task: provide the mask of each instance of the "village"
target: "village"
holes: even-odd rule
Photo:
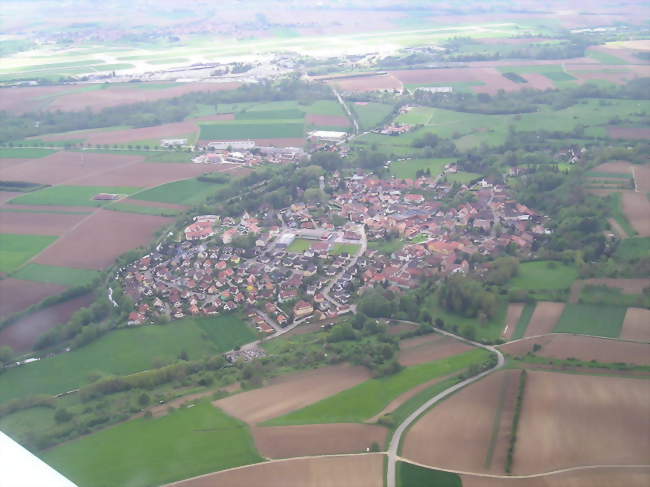
[[[423,279],[470,271],[474,255],[530,254],[537,236],[547,233],[542,216],[514,200],[504,186],[491,184],[482,179],[469,186],[447,183],[443,174],[457,171],[452,163],[439,178],[426,176],[415,179],[380,179],[371,174],[358,172],[348,176],[335,172],[320,184],[332,195],[327,203],[297,203],[276,212],[266,211],[256,215],[245,214],[240,218],[200,215],[175,240],[160,244],[156,250],[123,269],[120,276],[125,293],[133,299],[134,308],[129,317],[129,326],[160,322],[192,315],[207,315],[243,311],[261,334],[272,337],[305,322],[332,319],[355,310],[354,298],[370,287],[382,286],[398,293],[418,286]]]

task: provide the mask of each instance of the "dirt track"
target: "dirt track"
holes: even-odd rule
[[[563,311],[564,311],[565,303],[557,302],[538,302],[532,315],[524,336],[526,337],[544,334],[551,333],[555,327]]]
[[[238,469],[210,474],[200,477],[171,484],[167,487],[288,487],[374,487],[382,485],[384,454],[368,454],[367,455],[339,456],[287,460],[263,463]]]
[[[370,374],[366,368],[344,364],[291,374],[277,378],[275,382],[265,387],[245,392],[213,402],[216,406],[221,408],[228,413],[251,424],[259,423],[288,413],[301,408],[356,385],[370,378]]]
[[[383,447],[387,433],[387,429],[381,426],[365,424],[343,423],[339,424],[328,424],[272,427],[253,427],[251,431],[254,437],[258,451],[266,458],[285,458],[326,454],[355,453],[365,452],[375,442]]]
[[[626,464],[637,465],[649,463],[650,441],[650,382],[646,380],[531,371],[528,375],[513,466],[513,474],[530,474],[583,465],[612,465]]]

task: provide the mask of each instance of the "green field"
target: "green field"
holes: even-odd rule
[[[57,284],[68,286],[77,286],[86,284],[92,281],[95,277],[99,275],[99,271],[87,269],[81,269],[30,263],[20,269],[10,277],[18,279]]]
[[[193,178],[170,183],[155,187],[133,195],[131,199],[156,202],[171,203],[186,205],[200,204],[209,196],[214,194],[226,185],[202,181]]]
[[[111,203],[111,201],[101,200],[93,200],[94,196],[100,193],[113,193],[123,195],[128,195],[140,189],[136,187],[118,186],[71,186],[61,185],[47,188],[16,197],[7,203],[11,204],[56,206],[82,206],[99,207]]]
[[[311,248],[311,244],[315,241],[304,239],[299,238],[295,239],[287,249],[288,252],[297,253],[301,253]]]
[[[196,158],[196,154],[190,152],[178,151],[169,151],[165,152],[159,151],[155,151],[157,152],[150,153],[145,157],[145,162],[160,163],[181,163],[190,162],[194,156]]]
[[[124,375],[151,368],[155,362],[167,362],[176,360],[181,351],[185,351],[192,360],[214,355],[255,340],[256,334],[236,315],[225,315],[217,317],[187,318],[164,325],[143,326],[116,330],[98,340],[78,349],[24,366],[11,369],[0,375],[0,401],[37,394],[54,394],[70,390],[88,383],[88,372],[96,371],[108,374]]]
[[[532,262],[526,262],[519,265],[518,275],[511,280],[509,284],[512,289],[537,290],[555,290],[568,289],[578,276],[577,269],[573,266],[567,265],[560,262],[550,261],[536,261]]]
[[[58,151],[50,149],[28,148],[2,148],[0,151],[0,158],[26,158],[30,159],[41,158],[52,154]]]
[[[78,485],[97,487],[148,487],[215,471],[263,461],[256,450],[247,425],[215,408],[208,402],[200,402],[193,407],[179,409],[164,417],[153,419],[137,419],[64,444],[48,451],[42,456],[46,462]]]
[[[402,240],[398,239],[389,240],[375,241],[368,242],[368,249],[372,250],[376,250],[385,254],[389,255],[400,250],[406,243]]]
[[[590,170],[585,173],[585,176],[593,178],[601,178],[608,179],[612,178],[617,179],[633,179],[633,173],[627,173],[609,172]]]
[[[436,159],[415,159],[400,161],[396,161],[391,164],[390,169],[391,174],[398,178],[402,178],[415,179],[417,170],[430,170],[432,179],[441,173],[445,165],[455,161],[453,158],[438,158]]]
[[[333,247],[331,248],[329,253],[332,255],[340,255],[346,253],[350,255],[356,255],[359,250],[360,244],[342,243],[335,243]]]
[[[512,336],[512,340],[523,338],[531,318],[536,306],[536,303],[527,303],[524,308],[516,325],[515,331]]]
[[[386,104],[371,102],[364,104],[360,104],[358,103],[349,103],[350,108],[357,115],[360,128],[364,130],[376,127],[378,125],[392,112],[394,106]]]
[[[215,122],[200,124],[201,129],[200,134],[200,140],[233,140],[256,139],[285,138],[300,138],[304,136],[304,123],[302,120],[290,119],[285,120],[275,119],[262,121],[258,120],[242,120]]]
[[[618,259],[628,260],[640,258],[650,255],[650,237],[633,237],[621,241],[615,251],[614,257]]]
[[[461,370],[473,364],[481,363],[489,357],[490,353],[481,349],[475,349],[449,358],[406,368],[394,375],[369,380],[321,401],[283,416],[268,421],[266,425],[312,424],[346,422],[362,422],[378,413],[395,398],[416,386],[435,378],[444,376]]]
[[[55,408],[39,407],[35,407],[18,411],[6,416],[0,417],[0,431],[1,431],[13,438],[27,434],[31,431],[38,430],[45,430],[55,426],[54,414]]]
[[[304,117],[304,112],[297,109],[285,109],[283,110],[274,110],[256,111],[252,110],[248,111],[244,111],[236,113],[236,120],[283,120],[300,119]]]
[[[58,239],[56,236],[35,235],[7,234],[0,234],[0,272],[11,272],[19,267],[31,258],[39,253],[48,246]]]
[[[556,326],[553,331],[559,333],[573,333],[609,337],[615,338],[619,336],[626,311],[626,307],[590,304],[576,304],[568,303]]]
[[[468,184],[482,177],[482,175],[477,173],[460,171],[455,173],[449,173],[445,174],[445,178],[448,182],[452,183],[457,182],[461,184]]]
[[[578,302],[586,304],[612,305],[615,306],[650,307],[650,297],[643,294],[632,294],[624,293],[620,288],[612,287],[605,285],[585,285],[581,291]]]
[[[164,208],[152,206],[147,206],[132,204],[125,202],[119,202],[110,205],[105,208],[116,211],[131,213],[151,215],[166,216],[172,217],[180,214],[182,210],[171,208]]]
[[[462,480],[458,474],[438,470],[430,469],[411,464],[407,462],[398,461],[396,466],[397,482],[397,487],[462,487]]]
[[[638,233],[634,227],[632,226],[623,209],[622,202],[622,194],[619,192],[613,192],[606,196],[605,199],[611,211],[612,216],[614,219],[626,233],[628,237],[636,236]],[[625,238],[625,235],[621,236]]]
[[[611,54],[603,52],[591,50],[587,50],[587,56],[597,60],[603,64],[612,65],[622,65],[629,64],[629,62],[623,59]]]

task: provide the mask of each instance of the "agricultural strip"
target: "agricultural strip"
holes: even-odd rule
[[[78,286],[87,284],[100,274],[96,271],[87,269],[79,269],[68,267],[61,267],[30,263],[11,275],[18,279],[71,286]]]
[[[505,327],[502,335],[504,339],[509,340],[515,332],[521,319],[522,314],[524,310],[525,306],[523,303],[510,303],[507,310]]]
[[[489,352],[482,350],[471,350],[460,355],[437,361],[408,367],[393,375],[385,377],[372,379],[305,408],[275,419],[266,424],[271,425],[309,424],[347,422],[361,422],[373,416],[379,412],[395,398],[412,388],[436,377],[441,377],[463,369],[471,365],[480,363],[488,358]]]
[[[54,186],[20,196],[9,201],[9,204],[56,206],[82,206],[99,207],[108,203],[110,201],[93,199],[95,196],[101,193],[105,193],[123,195],[128,195],[138,190],[140,188],[125,186]]]
[[[260,389],[244,392],[215,402],[214,404],[228,413],[241,419],[250,424],[256,424],[301,408],[361,383],[370,377],[368,370],[360,366],[345,365],[330,366],[318,369],[278,377],[271,384]]]
[[[258,462],[262,460],[255,450],[247,426],[220,411],[207,402],[202,402],[191,408],[183,408],[161,418],[137,419],[61,445],[45,453],[44,460],[79,485],[91,485],[97,487],[112,487],[116,486],[145,487],[215,471]]]
[[[60,285],[45,283],[41,283],[30,281],[26,281],[10,278],[0,280],[0,295],[2,298],[0,301],[0,317],[4,317],[13,313],[21,311],[39,302],[47,297],[58,294],[64,291],[66,287]]]
[[[588,304],[577,304],[569,303],[566,306],[553,331],[559,333],[574,333],[607,337],[619,337],[626,311],[626,307]]]
[[[304,122],[291,119],[288,120],[274,120],[262,121],[258,120],[252,121],[246,120],[238,121],[205,123],[200,125],[200,140],[232,140],[286,138],[301,138],[304,134]]]
[[[516,328],[510,338],[513,339],[519,339],[523,337],[527,329],[536,306],[536,303],[526,303],[522,311],[516,324]]]
[[[207,197],[214,194],[225,186],[224,184],[200,181],[197,179],[188,179],[170,183],[138,193],[132,196],[131,199],[136,200],[171,203],[185,205],[189,205],[201,203]]]
[[[425,487],[429,486],[442,487],[462,487],[463,484],[459,475],[454,473],[431,469],[427,469],[422,467],[405,462],[399,461],[396,466],[397,484],[398,487]]]
[[[517,384],[518,371],[504,370],[495,373],[463,389],[425,413],[409,430],[402,445],[402,456],[422,464],[467,471],[503,473],[507,452],[514,408],[515,388],[511,384]]]
[[[4,233],[40,235],[54,235],[59,236],[78,223],[89,214],[87,213],[62,214],[56,213],[42,213],[12,212],[10,206],[4,211],[0,212],[0,227]]]
[[[567,472],[531,478],[489,478],[463,474],[461,478],[463,487],[593,487],[610,487],[614,486],[637,487],[646,487],[650,481],[650,468],[646,467],[638,468],[600,468]]]
[[[650,310],[646,309],[630,307],[626,312],[621,333],[619,338],[631,340],[637,340],[646,342],[650,342]]]
[[[556,325],[565,308],[565,303],[549,302],[538,302],[535,307],[524,335],[526,337],[545,334],[553,332]]]
[[[18,234],[2,233],[0,236],[0,272],[11,272],[19,267],[57,240],[57,236],[41,235],[22,235]]]
[[[0,151],[0,158],[16,158],[35,159],[47,156],[55,153],[57,151],[50,149],[28,148],[2,148]]]
[[[402,340],[400,344],[399,362],[405,366],[411,366],[442,359],[472,350],[471,346],[452,338],[443,335],[433,334]]]
[[[163,325],[143,326],[113,331],[99,340],[67,353],[44,359],[38,362],[11,369],[0,376],[0,401],[37,394],[55,394],[67,391],[88,383],[88,371],[97,371],[107,374],[125,375],[151,368],[155,361],[175,361],[181,351],[185,351],[191,360],[202,358],[227,351],[238,345],[242,345],[255,339],[255,333],[236,315],[226,315],[215,318],[188,318]]]
[[[530,474],[581,465],[647,464],[647,453],[650,449],[650,437],[647,433],[650,427],[650,418],[647,399],[650,394],[650,382],[646,380],[555,373],[532,371],[528,373],[526,397],[521,415],[513,473],[518,474]]]
[[[283,458],[319,455],[328,455],[340,453],[358,453],[366,451],[374,443],[380,445],[384,444],[387,432],[386,428],[375,425],[346,423],[339,424],[309,425],[267,427],[253,427],[252,431],[258,451],[266,458]]]
[[[303,458],[263,463],[252,466],[204,476],[175,483],[166,487],[213,487],[217,485],[232,487],[282,487],[295,486],[324,487],[352,486],[357,487],[375,487],[382,485],[384,474],[384,454],[366,454],[349,456],[330,456],[314,458]]]

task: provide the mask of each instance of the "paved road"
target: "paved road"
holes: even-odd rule
[[[498,358],[497,364],[492,368],[473,377],[467,379],[451,387],[431,398],[403,421],[396,429],[391,439],[388,450],[387,477],[386,487],[396,487],[396,462],[398,458],[398,449],[402,436],[408,427],[421,415],[433,405],[466,386],[481,379],[487,375],[497,370],[503,366],[505,362],[504,358],[501,352],[494,347],[485,345],[465,339],[443,330],[435,330],[439,333],[490,351],[496,354]]]

